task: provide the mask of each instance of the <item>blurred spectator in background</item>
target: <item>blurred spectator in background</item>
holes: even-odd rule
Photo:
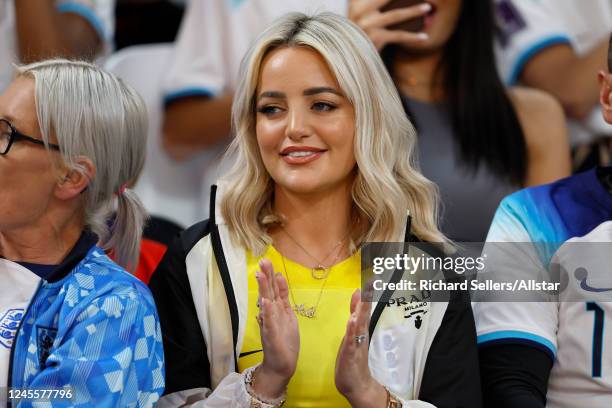
[[[174,158],[184,160],[198,153],[200,158],[205,157],[206,165],[202,175],[202,201],[200,218],[208,217],[208,201],[210,186],[220,175],[217,169],[230,132],[230,114],[233,92],[237,82],[238,66],[251,41],[275,19],[291,11],[315,12],[320,11],[332,11],[345,15],[347,10],[346,0],[312,0],[258,1],[246,0],[240,1],[209,0],[189,2],[176,44],[176,51],[164,85],[165,95],[165,113],[162,142],[167,153]]]
[[[505,279],[526,277],[522,273],[562,282],[561,289],[554,292],[553,301],[548,297],[532,298],[540,301],[492,301],[487,295],[472,297],[477,327],[483,395],[486,407],[529,408],[560,408],[581,406],[588,400],[591,407],[609,407],[612,402],[612,378],[609,374],[610,364],[609,351],[610,335],[603,330],[609,325],[612,308],[608,289],[601,287],[603,282],[609,282],[612,234],[612,166],[602,166],[547,185],[525,189],[504,199],[498,210],[488,235],[484,252],[487,259],[482,276]],[[612,36],[609,41],[608,70],[599,71],[600,99],[603,120],[612,126]]]
[[[115,36],[115,48],[118,50],[132,45],[143,44],[173,42],[181,22],[185,6],[185,1],[173,0],[117,0],[115,12],[116,23]]]
[[[4,90],[11,81],[14,70],[12,64],[20,62],[25,63],[50,57],[84,58],[90,60],[109,52],[112,48],[112,42],[114,22],[114,0],[30,0],[26,1],[0,0],[0,91]]]
[[[160,141],[161,91],[160,81],[171,54],[172,44],[179,27],[185,5],[177,0],[116,0],[116,12],[115,47],[120,49],[133,45],[138,45],[116,53],[105,61],[105,67],[137,90],[142,96],[147,106],[149,130],[147,144],[147,159],[142,173],[134,187],[151,215],[144,229],[138,263],[134,275],[147,284],[150,275],[164,255],[168,245],[182,229],[181,222],[192,223],[190,211],[185,211],[184,202],[193,196],[200,198],[198,192],[191,193],[193,185],[190,180],[197,177],[198,172],[189,164],[183,168],[169,168],[167,157],[160,157],[159,145]],[[191,208],[195,210],[197,203],[194,199]],[[153,43],[150,47],[139,45]]]
[[[574,157],[574,167],[585,169],[597,164],[606,164],[610,162],[612,132],[602,119],[597,106],[599,89],[595,74],[605,67],[609,31],[612,26],[612,0],[591,0],[587,2],[579,2],[572,0],[496,0],[496,13],[500,29],[497,44],[498,67],[504,80],[511,85],[521,82],[525,85],[542,89],[557,97],[571,121],[570,126],[571,141],[574,146],[579,146]],[[592,157],[586,157],[590,151]]]
[[[418,130],[422,174],[439,185],[444,206],[442,229],[450,238],[463,241],[484,241],[496,208],[504,196],[520,187],[553,181],[570,174],[570,163],[564,115],[559,103],[543,92],[524,88],[505,88],[496,70],[493,46],[494,23],[492,1],[432,0],[416,6],[381,12],[379,8],[387,2],[378,0],[353,0],[348,14],[366,31],[379,49],[403,99],[405,108]],[[408,33],[387,29],[390,24],[425,15],[421,33]]]

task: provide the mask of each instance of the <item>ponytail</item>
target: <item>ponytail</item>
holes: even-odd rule
[[[115,261],[129,271],[134,272],[138,264],[140,249],[141,236],[146,221],[148,217],[143,205],[138,197],[132,190],[122,187],[117,194],[117,201],[116,214],[110,229],[107,240],[103,244],[103,248],[113,250]]]

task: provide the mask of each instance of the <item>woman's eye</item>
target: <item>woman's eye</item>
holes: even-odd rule
[[[317,102],[313,104],[313,109],[317,111],[330,111],[336,108],[336,106],[330,103],[326,102]]]
[[[272,115],[277,113],[280,112],[281,109],[279,107],[275,106],[262,106],[257,109],[258,112],[265,115]]]

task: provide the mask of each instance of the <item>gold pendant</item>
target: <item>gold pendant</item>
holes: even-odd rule
[[[308,308],[303,304],[296,304],[294,307],[294,311],[299,315],[309,318],[314,318],[316,310],[315,307],[308,307]]]
[[[320,264],[314,268],[312,268],[311,273],[312,277],[317,280],[321,280],[326,279],[329,274],[330,270],[330,268],[326,268]]]

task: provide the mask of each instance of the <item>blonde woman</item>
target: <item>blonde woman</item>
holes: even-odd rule
[[[404,115],[397,92],[373,46],[359,28],[341,16],[325,13],[310,17],[295,13],[282,18],[261,34],[245,58],[233,107],[233,122],[236,134],[233,146],[238,159],[232,172],[211,194],[210,219],[188,229],[170,250],[150,282],[160,312],[166,360],[167,388],[161,406],[244,407],[383,407],[480,406],[474,322],[468,303],[456,296],[448,303],[426,303],[420,328],[404,316],[404,308],[360,301],[360,245],[366,241],[445,240],[436,227],[437,196],[434,186],[417,172],[412,161],[415,138],[414,129]]]

